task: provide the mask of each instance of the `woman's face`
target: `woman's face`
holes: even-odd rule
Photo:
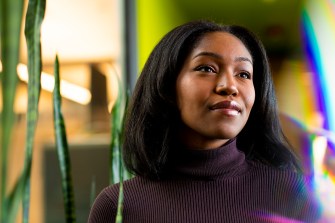
[[[176,83],[177,103],[183,123],[180,132],[180,138],[185,145],[192,148],[207,149],[216,148],[222,145],[230,139],[236,137],[246,124],[253,105],[255,100],[255,92],[253,82],[253,63],[251,55],[242,42],[236,37],[231,34],[223,32],[214,32],[205,35],[188,56],[178,76]]]

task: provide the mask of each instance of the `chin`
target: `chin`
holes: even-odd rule
[[[216,135],[214,138],[225,140],[229,140],[234,138],[238,135],[236,134],[219,134],[221,135]]]
[[[237,137],[237,135],[241,132],[243,128],[231,128],[231,126],[227,128],[222,128],[219,130],[219,134],[226,139],[231,139]]]

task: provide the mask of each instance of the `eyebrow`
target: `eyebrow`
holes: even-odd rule
[[[205,52],[201,52],[193,57],[193,59],[200,56],[207,56],[212,57],[218,59],[222,59],[224,58],[220,55],[216,53],[210,52],[209,52],[203,51]],[[253,61],[246,57],[245,57],[239,56],[241,57],[237,57],[233,60],[236,62],[244,61],[249,62],[253,65]]]

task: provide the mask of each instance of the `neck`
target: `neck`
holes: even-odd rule
[[[187,149],[178,147],[172,151],[169,159],[173,161],[169,164],[169,168],[174,176],[188,177],[202,179],[200,178],[213,179],[223,177],[233,176],[238,175],[244,172],[246,166],[245,155],[237,149],[236,144],[236,139],[232,139],[227,142],[223,145],[218,148],[209,150],[199,149]]]
[[[218,148],[230,141],[232,140],[230,139],[224,139],[212,138],[206,137],[185,126],[182,126],[182,127],[179,133],[179,139],[182,144],[187,148],[198,150],[209,150]]]

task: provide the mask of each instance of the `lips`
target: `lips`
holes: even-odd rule
[[[237,111],[239,113],[241,112],[241,108],[237,102],[233,101],[223,101],[216,103],[211,106],[210,105],[210,110],[230,110]]]

